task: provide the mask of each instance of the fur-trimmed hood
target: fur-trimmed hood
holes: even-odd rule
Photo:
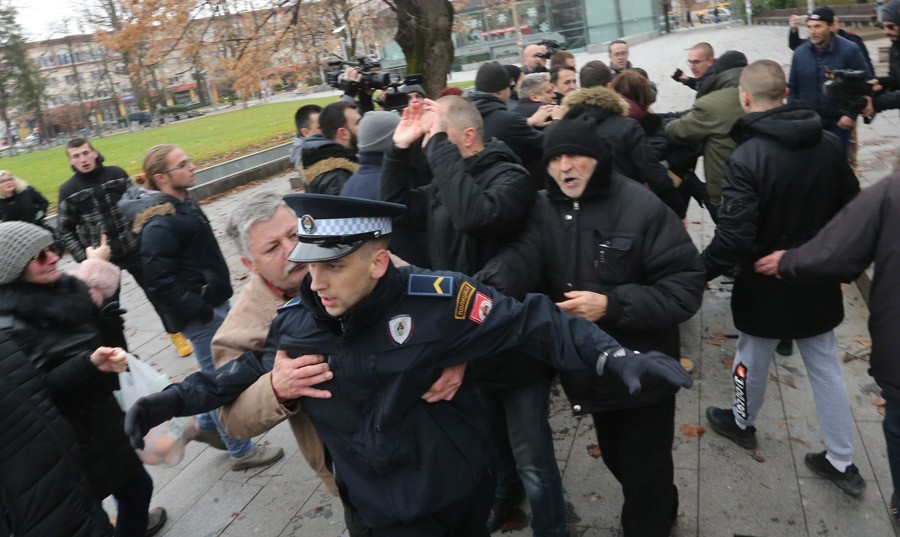
[[[174,198],[158,191],[141,188],[134,191],[136,195],[123,196],[118,203],[119,208],[127,219],[132,222],[133,233],[139,234],[144,225],[154,217],[159,216],[175,214]]]
[[[334,170],[341,169],[348,171],[353,175],[359,171],[360,165],[346,158],[338,157],[330,157],[316,162],[308,167],[303,168],[303,180],[304,184],[308,185],[312,182],[319,176],[323,174]]]
[[[602,86],[589,87],[576,90],[567,94],[562,103],[565,106],[572,107],[577,104],[600,108],[623,116],[627,116],[629,111],[629,105],[622,96],[610,89]]]

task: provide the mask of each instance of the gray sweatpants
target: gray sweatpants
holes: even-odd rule
[[[805,366],[813,392],[820,431],[829,456],[838,461],[852,461],[853,447],[853,423],[849,399],[839,360],[833,330],[808,338],[795,340]],[[763,404],[768,378],[769,367],[779,340],[753,336],[740,332],[732,371],[735,388],[733,411],[737,423],[742,426],[753,426]]]

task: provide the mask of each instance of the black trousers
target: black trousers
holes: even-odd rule
[[[381,529],[373,531],[373,537],[490,537],[486,524],[493,498],[496,479],[492,471],[487,471],[479,484],[468,494],[458,501],[431,515],[410,524]]]
[[[675,395],[659,403],[645,407],[592,414],[596,429],[598,441],[604,462],[622,486],[624,498],[621,519],[625,537],[664,537],[669,535],[677,513],[678,503],[677,489],[674,484],[674,475],[672,453],[674,431]]]

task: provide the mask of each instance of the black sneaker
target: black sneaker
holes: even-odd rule
[[[791,356],[793,353],[793,340],[789,339],[783,339],[778,342],[776,347],[776,351],[779,355],[784,356]]]
[[[508,498],[504,498],[494,497],[486,525],[489,533],[493,533],[502,528],[509,519],[515,507],[524,501],[525,498],[524,489],[520,489]]]
[[[159,532],[164,525],[167,519],[167,512],[161,506],[153,509],[148,512],[148,525],[145,533],[145,537],[151,537]]]
[[[751,425],[745,429],[741,429],[736,423],[731,408],[727,409],[714,407],[708,407],[706,411],[706,416],[712,429],[719,434],[731,440],[741,447],[747,449],[757,449],[756,428]]]
[[[192,440],[206,444],[218,450],[227,450],[227,447],[216,428],[200,428],[196,434],[192,439]]]
[[[851,464],[844,472],[840,472],[827,460],[825,451],[818,453],[808,453],[805,457],[805,464],[812,472],[833,482],[843,491],[848,494],[854,496],[860,495],[866,489],[866,484],[855,465]]]

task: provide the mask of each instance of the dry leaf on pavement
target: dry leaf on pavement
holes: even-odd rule
[[[705,429],[702,425],[685,424],[681,424],[680,431],[683,436],[687,438],[695,438],[701,436],[705,433]]]
[[[599,446],[595,444],[590,444],[587,448],[588,455],[592,457],[593,458],[600,458],[601,456],[601,450]]]

